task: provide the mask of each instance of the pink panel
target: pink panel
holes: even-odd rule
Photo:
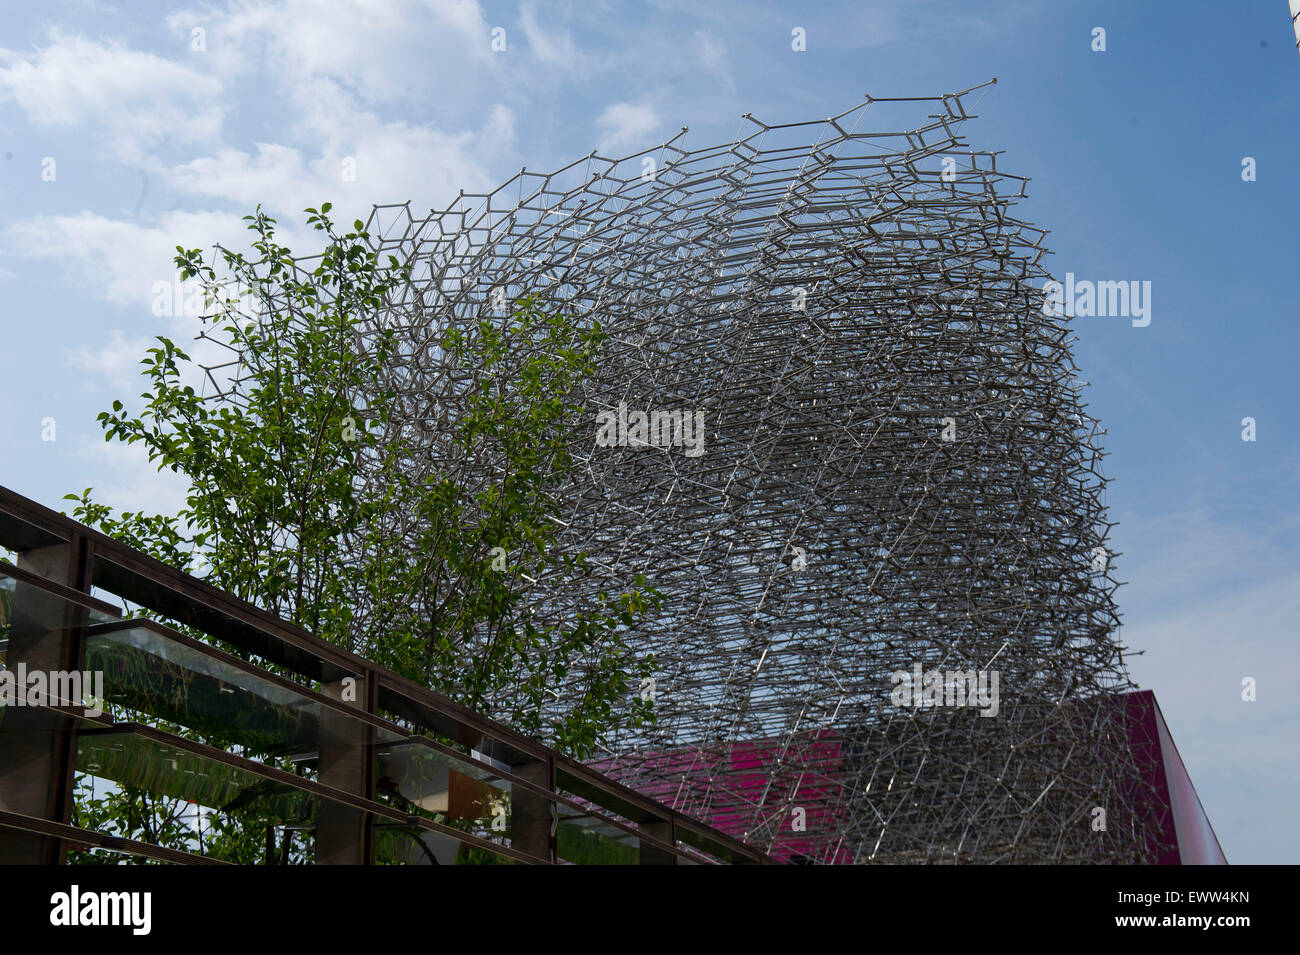
[[[1180,863],[1186,865],[1226,865],[1227,861],[1179,754],[1157,703],[1155,710],[1162,759],[1176,831]]]

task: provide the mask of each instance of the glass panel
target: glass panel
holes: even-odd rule
[[[422,738],[417,737],[380,749],[377,754],[376,783],[379,800],[405,813],[430,819],[437,823],[503,846],[511,846],[513,810],[511,782],[494,769],[473,763],[463,756],[438,749]],[[430,852],[443,865],[453,849],[451,842],[428,838],[434,834],[423,832],[414,840],[394,844],[396,855],[408,863],[427,864]],[[465,845],[454,858],[455,864],[499,864],[510,861],[478,847]]]
[[[109,788],[134,787],[167,799],[195,804],[193,818],[205,818],[208,840],[202,845],[195,833],[184,850],[239,862],[261,861],[229,855],[241,840],[222,840],[223,833],[212,827],[213,817],[203,810],[236,815],[223,817],[226,825],[285,827],[296,831],[310,854],[321,806],[335,800],[296,788],[292,783],[280,780],[120,728],[109,728],[83,720],[78,735],[77,774],[108,782]],[[451,835],[434,832],[376,815],[376,862],[383,864],[500,864],[512,861],[485,849],[467,844]]]
[[[452,835],[427,831],[412,827],[386,823],[377,823],[375,833],[375,863],[387,865],[459,865],[514,864],[514,860],[486,849],[463,842]]]
[[[50,662],[64,659],[72,633],[89,622],[105,623],[116,619],[105,612],[78,604],[0,570],[0,722],[8,705],[42,705],[48,702],[73,705],[90,704],[95,693],[95,682],[89,673],[67,673],[51,669]]]
[[[153,859],[143,855],[136,855],[126,852],[89,846],[70,845],[67,860],[68,865],[171,865],[178,864],[163,860]]]
[[[0,627],[8,626],[13,617],[15,594],[19,586],[33,586],[21,584],[15,577],[0,570]],[[113,615],[95,608],[86,608],[87,622],[93,624],[109,623],[119,619]],[[41,591],[42,595],[69,608],[76,606],[72,602]],[[48,623],[54,623],[51,619]]]
[[[630,845],[624,841],[571,820],[560,822],[557,831],[557,855],[562,861],[578,865],[636,865],[639,861],[639,846],[634,842]]]
[[[508,815],[511,783],[490,770],[437,749],[417,738],[380,749],[377,755],[377,788],[391,797],[394,802],[460,820],[479,820]]]
[[[315,851],[315,828],[323,807],[335,801],[302,790],[287,782],[118,727],[110,728],[83,720],[78,732],[76,769],[79,789],[88,790],[78,804],[78,825],[231,862],[249,864],[265,862],[267,831],[272,830],[277,847],[289,853],[287,862],[311,862]],[[93,862],[92,856],[77,861]]]
[[[677,865],[697,865],[726,864],[721,860],[704,853],[685,842],[678,840],[676,845],[681,854],[677,860]]]
[[[731,864],[734,858],[730,849],[683,827],[679,825],[677,828],[679,849],[697,859],[701,860],[699,864],[715,863],[720,864]]]
[[[242,809],[278,825],[304,823],[313,819],[319,797],[282,782],[121,729],[97,729],[81,729],[77,736],[77,771],[121,784],[145,789],[154,794],[187,801],[222,811]]]
[[[559,824],[557,830],[557,853],[563,861],[584,865],[633,865],[639,862],[639,840],[636,835],[614,825],[593,812],[586,812],[568,805],[558,804]],[[583,802],[576,797],[568,796],[576,801]]]
[[[67,584],[70,566],[71,548],[68,542],[23,522],[10,518],[6,515],[1,521],[8,531],[18,531],[14,546],[9,549],[14,555],[13,563],[20,569],[60,584]]]
[[[93,629],[87,641],[87,668],[105,673],[105,695],[109,703],[190,728],[222,748],[236,742],[261,755],[281,756],[313,754],[324,744],[355,745],[367,723],[302,692],[202,652],[142,622],[123,622]],[[405,737],[382,727],[374,727],[377,743],[397,742]]]

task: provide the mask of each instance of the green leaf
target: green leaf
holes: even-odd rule
[[[381,257],[354,236],[338,239],[324,218],[332,204],[304,212],[323,247],[291,251],[276,242],[274,221],[259,208],[249,221],[249,252],[177,250],[184,267],[209,282],[231,278],[276,306],[253,322],[224,312],[218,322],[240,363],[236,393],[206,398],[189,383],[203,380],[199,365],[164,336],[144,352],[143,411],[127,411],[120,400],[98,416],[108,441],[143,445],[150,461],[187,481],[186,506],[173,514],[122,513],[71,494],[82,520],[176,567],[187,568],[204,553],[217,586],[492,716],[517,717],[516,728],[544,735],[571,753],[586,753],[624,727],[645,719],[642,707],[625,705],[624,691],[643,666],[628,650],[626,631],[643,621],[654,591],[642,582],[626,597],[596,593],[595,611],[543,622],[527,619],[526,576],[559,590],[582,571],[584,559],[559,552],[547,490],[563,482],[571,464],[562,445],[562,423],[582,409],[571,396],[594,370],[598,329],[524,294],[504,327],[497,319],[446,331],[440,347],[477,387],[438,429],[448,451],[474,456],[476,469],[504,476],[497,483],[466,480],[471,470],[450,454],[427,472],[406,472],[396,463],[423,458],[430,435],[407,434],[388,366],[408,343],[390,329],[361,338],[364,318],[388,302],[409,300],[412,264]],[[254,862],[265,833],[253,816],[231,813],[219,828],[230,846],[245,838]],[[510,574],[494,571],[485,556],[488,543],[510,542]],[[154,812],[125,791],[112,812]],[[358,442],[345,442],[338,422],[347,415],[358,421]],[[525,349],[544,340],[547,352],[530,355]],[[538,700],[558,711],[540,716]]]

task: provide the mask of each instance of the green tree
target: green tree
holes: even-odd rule
[[[391,368],[405,344],[372,318],[413,300],[410,266],[380,261],[360,220],[347,232],[334,227],[328,203],[307,211],[307,223],[322,235],[323,253],[300,259],[275,240],[275,221],[259,209],[246,218],[253,236],[249,255],[218,246],[210,257],[178,246],[176,263],[184,280],[200,282],[211,312],[203,317],[205,335],[221,341],[235,356],[233,371],[216,397],[202,397],[193,386],[203,370],[165,336],[141,361],[150,386],[137,413],[118,402],[98,417],[108,441],[142,442],[152,462],[182,475],[189,485],[185,507],[173,515],[114,512],[86,492],[74,496],[74,517],[236,595],[581,758],[617,730],[653,719],[651,704],[630,691],[654,666],[631,651],[625,635],[659,598],[643,579],[626,593],[608,594],[587,585],[584,555],[565,552],[558,541],[556,490],[570,473],[569,424],[581,408],[576,392],[599,358],[602,331],[526,296],[506,319],[451,323],[436,345],[467,386],[442,398],[450,459],[431,459],[419,430],[400,414]],[[575,588],[563,620],[537,613],[527,583],[545,579],[551,591]],[[270,824],[249,818],[242,833],[238,816],[223,823],[233,856],[246,858]],[[126,787],[121,799],[80,806],[87,818],[123,810],[122,799],[143,807],[145,796]],[[290,859],[287,830],[278,848],[268,840],[265,859]],[[148,833],[171,833],[154,822]]]

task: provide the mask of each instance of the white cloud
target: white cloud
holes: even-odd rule
[[[113,219],[86,210],[76,216],[40,216],[14,223],[3,233],[19,255],[65,262],[80,271],[80,275],[104,300],[118,305],[148,309],[156,281],[171,281],[176,273],[173,261],[176,246],[206,247],[216,242],[241,243],[247,230],[239,215],[215,212],[168,212],[154,227]]]
[[[372,113],[353,110],[338,98],[326,98],[305,121],[322,134],[323,142],[314,158],[306,158],[299,148],[273,144],[258,144],[256,154],[229,148],[175,167],[163,173],[170,186],[193,194],[229,200],[249,209],[259,201],[276,214],[298,218],[302,209],[328,200],[337,206],[336,220],[365,219],[372,204],[411,201],[414,212],[448,204],[459,191],[488,191],[497,184],[486,172],[479,156],[504,154],[513,147],[515,114],[500,104],[489,111],[480,130],[446,134],[430,127],[383,121]]]
[[[79,456],[89,461],[86,476],[71,485],[79,488],[94,487],[93,498],[122,512],[129,511],[171,515],[185,506],[189,482],[186,478],[168,469],[158,471],[156,462],[150,462],[143,443],[129,444],[89,439],[79,449]]]
[[[246,224],[238,214],[169,212],[155,227],[117,221],[86,211],[77,216],[42,216],[11,225],[4,235],[27,257],[53,260],[62,269],[73,270],[90,293],[140,316],[131,330],[147,334],[128,335],[120,331],[112,331],[108,340],[61,352],[63,361],[84,371],[102,376],[106,383],[136,393],[146,385],[137,375],[145,350],[159,334],[171,338],[199,364],[216,365],[229,360],[229,353],[210,340],[194,341],[201,327],[196,308],[186,308],[187,289],[176,290],[180,279],[172,261],[176,245],[208,249],[216,242],[238,250],[248,245]],[[182,380],[201,392],[212,389],[196,369],[187,369]],[[292,248],[301,240],[284,231],[276,237]],[[164,296],[156,287],[161,283],[169,287]]]
[[[50,295],[61,295],[70,277],[83,290],[138,314],[139,322],[62,353],[63,362],[118,387],[128,382],[148,341],[166,333],[198,358],[209,346],[189,343],[197,324],[183,316],[155,316],[150,308],[157,282],[173,282],[175,246],[245,248],[248,234],[241,217],[260,203],[279,220],[278,240],[304,255],[316,250],[318,236],[300,226],[302,208],[333,201],[336,222],[368,217],[372,204],[410,202],[415,215],[451,204],[458,192],[489,192],[500,183],[488,165],[514,165],[516,114],[506,105],[486,103],[475,85],[491,82],[510,63],[490,51],[491,29],[474,0],[286,0],[237,0],[225,6],[206,6],[168,15],[176,52],[171,58],[131,49],[121,42],[50,33],[49,44],[27,55],[0,50],[0,99],[12,99],[36,124],[100,134],[119,160],[143,170],[169,188],[171,201],[183,204],[148,222],[109,216],[103,208],[11,222],[0,234],[9,252],[27,260],[48,260],[59,277]],[[222,117],[241,103],[247,90],[289,117],[268,116],[276,133],[254,143],[223,138]],[[542,56],[565,58],[574,50],[569,37],[543,34],[531,9],[524,17]],[[425,124],[393,120],[378,104],[392,101],[419,102]],[[179,161],[159,158],[157,146],[184,148]],[[204,50],[190,49],[191,30],[204,29]],[[194,211],[195,197],[217,209]]]
[[[42,126],[66,128],[91,127],[107,132],[112,150],[126,161],[139,161],[148,150],[165,141],[187,143],[209,141],[219,136],[223,117],[221,81],[186,65],[148,53],[131,50],[116,42],[101,43],[52,31],[50,44],[27,57],[10,50],[0,50],[0,95],[17,103],[32,122]]]
[[[705,30],[697,30],[694,35],[698,50],[700,63],[704,70],[718,77],[729,92],[735,92],[736,85],[727,64],[727,48],[724,43]]]
[[[596,122],[599,138],[599,149],[604,151],[628,148],[638,149],[654,145],[649,138],[660,125],[660,119],[650,106],[621,102],[609,106],[601,113]]]
[[[124,392],[140,383],[141,360],[153,342],[145,337],[128,337],[119,329],[112,329],[108,343],[100,343],[93,347],[83,346],[64,349],[62,357],[64,364],[102,380],[115,389]]]
[[[167,21],[180,36],[200,22],[208,32],[206,47],[223,75],[245,77],[250,64],[267,71],[261,80],[282,90],[280,102],[292,110],[293,121],[278,128],[277,139],[242,148],[230,145],[162,171],[168,185],[193,195],[227,200],[246,209],[259,202],[279,216],[298,218],[303,208],[331,201],[341,222],[366,217],[371,205],[409,201],[416,212],[451,203],[459,191],[489,191],[499,178],[487,173],[487,159],[499,159],[514,150],[515,115],[506,105],[481,106],[473,85],[492,75],[491,30],[474,0],[425,0],[417,4],[385,0],[289,0],[285,4],[253,0],[222,10],[197,10],[172,14]],[[454,128],[389,120],[372,108],[377,102],[417,101],[423,109],[457,116]],[[456,80],[454,92],[446,88],[448,77]]]
[[[266,65],[289,90],[318,77],[333,79],[368,102],[416,98],[430,106],[427,96],[438,76],[473,77],[477,72],[468,67],[490,59],[490,29],[474,0],[425,0],[413,3],[400,0],[290,0],[280,3],[253,0],[220,9],[204,8],[171,13],[166,20],[177,36],[187,37],[196,25],[206,30],[206,53],[222,76],[246,75],[251,64]]]
[[[529,48],[539,62],[549,65],[575,67],[579,65],[580,58],[572,37],[566,32],[559,31],[552,33],[544,29],[538,22],[533,3],[525,3],[520,12],[520,24],[528,43]]]

